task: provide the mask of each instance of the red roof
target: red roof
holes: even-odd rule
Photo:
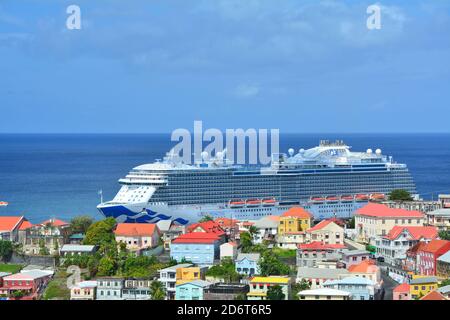
[[[422,247],[419,251],[427,252],[435,254],[438,253],[443,253],[449,250],[450,250],[450,241],[444,240],[432,240],[427,244]]]
[[[27,220],[24,219],[21,223],[19,229],[20,230],[25,230],[30,228],[34,225],[32,223]]]
[[[321,221],[313,227],[307,230],[307,232],[310,232],[320,230],[327,226],[328,225],[333,222],[334,223],[333,221],[329,220],[323,220]]]
[[[421,241],[419,242],[407,250],[407,254],[411,255],[412,254],[417,254],[417,252],[421,250],[426,244],[426,243]]]
[[[394,226],[389,232],[386,236],[387,239],[393,240],[397,239],[403,232],[405,230],[407,230],[414,240],[419,240],[423,238],[426,239],[433,239],[437,237],[438,235],[438,231],[436,227],[430,226]]]
[[[178,237],[171,242],[174,243],[195,243],[210,244],[215,242],[219,240],[219,236],[215,234],[211,233],[199,232],[193,232],[189,233],[183,234]]]
[[[376,262],[369,260],[371,259],[367,259],[357,264],[355,264],[348,267],[348,271],[350,272],[357,273],[373,273],[377,272],[378,268],[375,263]]]
[[[189,233],[196,232],[203,232],[201,231],[196,231],[194,230],[198,230],[198,228],[202,229],[204,233],[211,233],[220,236],[224,235],[225,233],[224,231],[218,223],[214,221],[204,221],[206,222],[196,223],[191,225],[187,228],[187,232]]]
[[[393,292],[401,293],[408,292],[409,294],[410,289],[410,285],[407,283],[403,283],[397,286],[393,289]]]
[[[448,300],[439,292],[435,291],[431,291],[431,292],[427,294],[421,298],[419,299],[422,300]]]
[[[322,250],[337,249],[341,249],[345,248],[345,245],[339,244],[324,244],[323,242],[317,241],[315,241],[308,244],[299,244],[298,247],[299,249],[304,250]]]
[[[21,216],[0,216],[0,230],[3,231],[9,231],[9,232],[14,230],[19,226],[23,218],[25,217]]]
[[[236,226],[236,225],[239,221],[239,220],[222,217],[217,219],[213,221],[216,222],[219,226],[224,227],[231,227]]]
[[[411,211],[403,209],[390,208],[386,205],[375,203],[368,203],[367,205],[361,208],[356,211],[356,215],[364,216],[377,217],[386,217],[415,218],[423,218],[424,214],[419,211]]]
[[[114,230],[115,235],[120,236],[152,236],[157,229],[156,224],[146,223],[118,223],[115,232]]]
[[[304,209],[305,208],[299,207],[292,207],[287,211],[281,214],[281,217],[295,217],[305,219],[310,219],[314,216],[309,212]]]
[[[58,219],[49,219],[45,221],[39,224],[42,225],[51,225],[57,227],[66,226],[70,224],[66,222]]]

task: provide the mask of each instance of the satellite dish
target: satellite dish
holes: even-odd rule
[[[291,148],[288,150],[288,154],[292,157],[293,156],[295,151],[293,150],[295,149]]]
[[[204,151],[201,153],[202,160],[206,160],[208,156],[208,152]]]
[[[305,150],[306,149],[301,148],[299,151],[300,154],[304,154]]]
[[[372,154],[373,153],[372,149],[368,148],[370,149],[367,149],[366,153],[368,154]]]
[[[381,155],[382,152],[381,149],[376,149],[375,153],[378,155]]]
[[[216,154],[216,157],[220,160],[224,159],[223,158],[223,152],[218,151]]]

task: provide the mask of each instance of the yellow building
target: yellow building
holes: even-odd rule
[[[178,268],[176,271],[176,285],[177,285],[195,280],[200,280],[204,278],[204,268],[196,267],[186,267],[182,268]]]
[[[313,215],[304,209],[300,207],[293,207],[281,215],[278,225],[278,236],[283,236],[287,233],[296,233],[305,231],[311,227],[311,222],[313,218]]]
[[[436,277],[432,276],[428,276],[414,275],[411,281],[410,282],[410,294],[412,299],[420,298],[421,297],[426,295],[432,291],[437,289],[438,287],[438,282]]]
[[[272,286],[279,285],[282,289],[284,296],[284,300],[288,300],[289,288],[289,277],[285,276],[271,276],[267,277],[253,277],[250,281],[250,290],[247,294],[248,300],[267,300],[267,293],[268,289]]]

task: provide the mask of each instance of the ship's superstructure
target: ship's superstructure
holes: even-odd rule
[[[156,222],[162,219],[171,219],[182,224],[193,222],[205,215],[228,217],[238,219],[255,220],[267,215],[278,215],[294,206],[302,206],[314,214],[315,218],[320,219],[332,216],[347,217],[370,200],[383,200],[388,193],[395,189],[404,189],[416,195],[416,187],[406,165],[394,162],[391,157],[384,156],[379,148],[374,153],[370,148],[365,152],[353,152],[341,141],[331,142],[322,140],[319,146],[307,150],[301,149],[296,154],[293,149],[289,149],[288,154],[273,154],[270,166],[250,167],[233,165],[226,157],[226,152],[219,152],[213,157],[203,154],[203,160],[189,166],[185,164],[175,155],[169,154],[161,161],[136,167],[124,178],[119,180],[122,187],[113,200],[99,204],[98,209],[106,216],[129,222]]]

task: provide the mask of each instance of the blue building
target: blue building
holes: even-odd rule
[[[212,283],[202,280],[195,280],[177,285],[176,284],[175,300],[204,300],[203,295],[204,297],[204,290],[209,287]]]
[[[219,258],[220,248],[220,240],[218,236],[211,233],[193,232],[181,235],[179,237],[172,241],[170,248],[170,256],[178,262],[187,261],[191,262],[200,266],[209,266],[214,265],[214,260]]]
[[[260,254],[258,253],[240,253],[237,257],[235,264],[236,272],[242,275],[250,276],[257,275],[261,272],[260,271],[258,263],[260,258]]]
[[[352,300],[375,300],[375,284],[369,279],[361,277],[347,277],[342,279],[336,280],[330,280],[326,281],[323,285],[324,288],[334,289],[344,291],[351,293]]]

